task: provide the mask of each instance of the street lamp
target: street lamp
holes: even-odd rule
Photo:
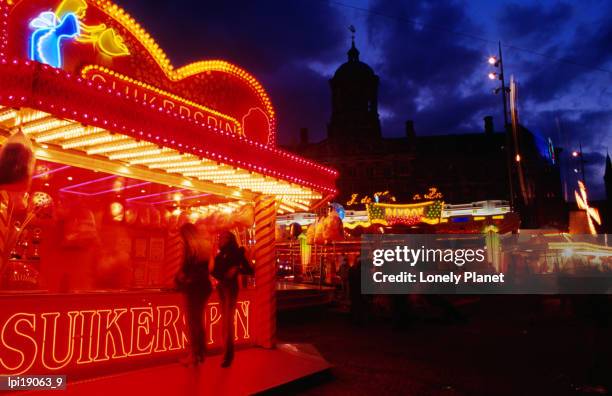
[[[583,156],[582,145],[580,141],[579,143],[579,149],[577,150],[572,151],[572,157],[577,159],[581,162],[579,163],[580,167],[580,172],[582,177],[582,181],[586,186],[585,173],[585,161]],[[579,170],[576,168],[574,169],[575,173],[579,173]]]
[[[496,94],[501,92],[503,106],[504,126],[504,130],[506,134],[506,140],[507,162],[510,199],[510,203],[511,209],[514,209],[514,190],[512,172],[512,157],[511,142],[512,142],[508,120],[507,101],[507,94],[511,91],[505,84],[501,43],[500,41],[498,44],[498,56],[489,56],[488,61],[489,65],[499,69],[499,74],[494,71],[488,72],[488,78],[492,80],[500,79],[500,86],[493,91]],[[516,162],[520,162],[520,157],[518,154],[514,159]]]

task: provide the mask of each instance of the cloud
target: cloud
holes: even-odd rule
[[[120,4],[141,21],[145,28],[150,30],[173,61],[180,64],[205,58],[221,58],[238,63],[249,69],[255,69],[260,72],[270,72],[276,70],[288,61],[299,59],[306,60],[323,58],[333,55],[338,48],[338,39],[340,27],[336,22],[340,15],[336,10],[323,2],[312,2],[304,0],[290,1],[265,1],[235,0],[230,3],[222,1],[174,1],[122,0]]]
[[[560,2],[548,7],[541,3],[534,2],[529,4],[513,3],[503,5],[496,18],[501,34],[505,41],[508,40],[512,42],[516,40],[526,43],[540,45],[544,42],[548,42],[553,38],[555,33],[562,33],[566,26],[571,20],[573,10],[571,4]]]
[[[523,93],[529,98],[542,102],[575,93],[568,86],[586,76],[592,81],[604,84],[610,78],[610,73],[602,72],[597,69],[612,70],[608,67],[612,59],[612,54],[609,50],[612,39],[612,7],[608,2],[589,5],[597,11],[596,15],[584,20],[576,20],[577,11],[567,4],[561,3],[547,10],[540,4],[507,6],[501,16],[499,22],[508,37],[506,43],[528,48],[543,55],[541,56],[518,51],[511,52],[520,58],[520,63],[516,62],[524,87]],[[515,12],[519,17],[512,17]],[[502,18],[505,22],[501,23]]]
[[[376,71],[381,77],[380,103],[395,116],[383,123],[385,135],[402,135],[404,119],[414,118],[417,134],[460,133],[481,131],[482,117],[489,114],[494,115],[498,130],[502,124],[500,98],[491,94],[491,87],[482,79],[488,69],[482,57],[497,46],[480,40],[469,40],[464,33],[476,34],[491,40],[496,38],[486,28],[482,15],[467,15],[465,4],[452,1],[423,1],[402,3],[378,1],[372,7],[373,12],[369,19],[370,36],[382,47],[383,65]],[[611,6],[601,3],[588,5],[600,12],[579,18],[575,9],[569,4],[559,3],[547,8],[540,4],[518,2],[498,7],[497,25],[502,36],[512,38],[506,43],[547,54],[549,58],[522,51],[505,48],[506,74],[515,74],[520,84],[519,99],[522,120],[528,128],[554,140],[557,146],[577,146],[581,140],[586,157],[590,158],[586,171],[593,197],[601,197],[601,178],[605,146],[612,143],[610,129],[612,118],[610,94],[600,87],[607,87],[610,75],[588,68],[572,65],[572,62],[604,68],[612,62],[612,12],[605,12]],[[569,137],[562,140],[557,127],[557,119]],[[565,59],[566,63],[553,62],[553,58]],[[409,20],[415,20],[426,25],[413,24]]]
[[[147,29],[177,66],[203,59],[224,59],[245,68],[261,82],[270,94],[278,116],[280,141],[288,142],[296,135],[300,127],[311,127],[315,136],[324,137],[326,120],[329,116],[329,91],[326,78],[308,68],[312,61],[330,65],[346,52],[347,34],[339,21],[342,16],[337,9],[321,1],[298,0],[286,1],[199,1],[181,2],[177,1],[119,0],[118,2]]]
[[[384,136],[403,136],[405,119],[414,119],[417,134],[481,132],[483,115],[494,115],[498,130],[502,123],[500,98],[491,93],[494,83],[487,80],[486,56],[495,50],[498,36],[508,45],[529,49],[547,56],[540,56],[507,46],[503,52],[508,74],[514,74],[519,81],[521,118],[527,128],[553,138],[556,145],[574,147],[579,139],[593,160],[586,166],[592,192],[600,193],[602,159],[608,145],[612,146],[610,131],[612,99],[608,90],[610,73],[593,70],[612,68],[612,3],[602,0],[586,0],[578,5],[573,3],[529,2],[523,0],[489,3],[476,9],[466,1],[440,0],[391,1],[379,0],[341,0],[351,8],[320,0],[189,1],[117,0],[153,35],[177,66],[200,59],[224,59],[242,66],[257,77],[269,92],[279,117],[279,141],[288,142],[297,139],[299,127],[310,127],[312,139],[325,137],[331,106],[328,81],[336,67],[346,60],[348,36],[345,26],[352,23],[358,25],[358,42],[362,60],[366,60],[380,77],[379,101]],[[567,137],[561,136],[557,128],[557,118]],[[487,40],[470,39],[474,34]],[[593,66],[587,69],[571,63]],[[566,63],[553,61],[560,58]]]
[[[464,36],[450,33],[454,31],[474,31],[478,29],[468,16],[462,4],[452,1],[418,2],[394,2],[378,1],[371,7],[372,13],[368,19],[370,36],[379,45],[384,61],[377,72],[381,77],[380,103],[395,114],[395,118],[384,120],[385,135],[398,135],[403,133],[402,125],[406,119],[415,119],[418,133],[428,134],[445,132],[458,133],[474,118],[474,110],[489,107],[482,94],[485,90],[466,93],[462,88],[483,65],[483,55],[464,41]],[[444,27],[443,29],[425,27],[421,25]],[[493,103],[494,97],[488,99]]]

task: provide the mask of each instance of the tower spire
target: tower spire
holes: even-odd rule
[[[351,61],[356,62],[354,61],[359,61],[359,52],[355,46],[355,36],[356,30],[354,26],[355,25],[350,25],[348,28],[351,33],[351,47],[347,53],[348,55],[348,60]]]

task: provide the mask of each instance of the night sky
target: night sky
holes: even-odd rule
[[[413,119],[417,135],[480,132],[484,115],[493,115],[498,130],[502,124],[501,99],[491,91],[498,85],[486,77],[491,68],[487,63],[488,56],[497,52],[497,40],[502,40],[507,77],[514,75],[519,84],[519,106],[521,122],[532,131],[564,148],[563,170],[569,192],[577,183],[568,156],[582,142],[587,170],[587,181],[593,198],[604,198],[602,179],[606,149],[612,147],[610,124],[612,120],[612,2],[588,0],[573,3],[552,1],[490,1],[290,0],[186,1],[116,0],[124,8],[152,34],[177,67],[201,59],[223,59],[237,64],[255,75],[268,90],[278,114],[280,143],[297,142],[299,127],[309,127],[312,141],[324,138],[330,113],[329,79],[339,65],[345,61],[350,42],[349,24],[357,27],[356,41],[361,60],[372,66],[381,79],[379,98],[383,136],[403,136],[405,119]]]

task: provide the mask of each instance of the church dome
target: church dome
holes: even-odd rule
[[[368,65],[359,60],[359,52],[355,46],[354,40],[351,47],[347,53],[348,57],[348,61],[340,66],[336,71],[333,77],[333,80],[344,81],[355,81],[372,79],[375,75],[373,69]]]
[[[355,46],[354,39],[348,53],[348,61],[339,67],[329,82],[332,93],[332,113],[328,129],[328,136],[339,141],[358,138],[369,139],[380,139],[381,135],[378,113],[378,92],[379,78],[369,66],[359,60],[359,52]]]

